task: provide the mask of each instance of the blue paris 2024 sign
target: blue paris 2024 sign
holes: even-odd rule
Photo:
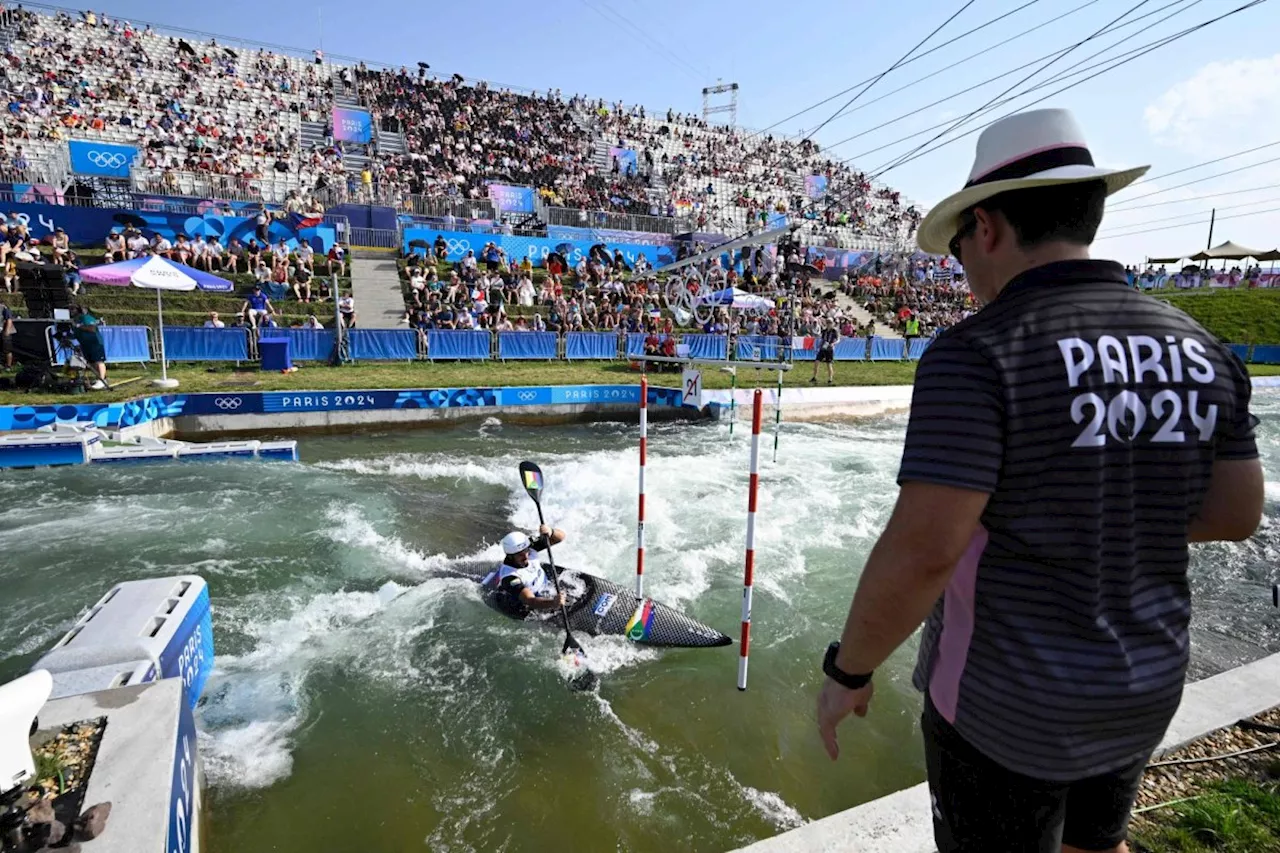
[[[115,144],[93,141],[73,140],[68,143],[71,167],[74,173],[82,175],[112,177],[128,177],[138,150],[136,146]]]

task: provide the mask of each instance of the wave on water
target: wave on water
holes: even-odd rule
[[[466,582],[437,578],[406,591],[399,601],[386,605],[375,592],[337,592],[320,594],[304,601],[265,595],[242,603],[229,615],[255,641],[252,650],[240,656],[219,655],[198,712],[201,725],[201,748],[211,786],[261,789],[290,776],[295,736],[309,718],[312,703],[304,685],[316,665],[349,664],[366,675],[399,685],[421,676],[410,660],[414,641],[434,625],[434,609],[451,590]],[[272,619],[283,607],[291,612]]]
[[[433,459],[431,454],[425,457],[413,454],[394,454],[368,459],[344,459],[312,463],[313,467],[325,470],[373,476],[388,476],[414,478],[425,480],[474,481],[495,485],[510,485],[513,481],[512,473],[516,463],[508,465],[489,464],[467,460],[459,461],[456,456]]]

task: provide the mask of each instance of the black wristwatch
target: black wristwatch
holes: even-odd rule
[[[874,673],[870,672],[863,674],[850,674],[843,671],[836,666],[835,659],[841,644],[837,641],[831,643],[826,652],[823,663],[823,672],[830,678],[847,689],[856,690],[865,687],[872,679]]]

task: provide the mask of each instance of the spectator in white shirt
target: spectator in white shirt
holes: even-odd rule
[[[111,232],[106,236],[104,260],[108,263],[126,260],[126,249],[124,237],[120,234],[115,232]]]
[[[534,285],[528,276],[521,276],[516,291],[517,303],[523,307],[532,307],[534,303],[535,295]]]
[[[205,269],[210,272],[214,272],[221,271],[224,266],[224,251],[222,246],[216,237],[210,235],[205,242],[205,247],[203,259],[205,264]]]
[[[192,248],[184,234],[179,234],[170,255],[170,259],[185,265],[190,264],[192,260]]]
[[[302,328],[307,329],[324,329],[323,324],[319,321],[314,312],[309,312],[307,317],[302,324]]]
[[[204,324],[204,328],[225,328],[225,323],[219,319],[219,314],[215,311],[211,311],[208,318]]]
[[[167,259],[171,257],[172,243],[165,237],[161,234],[157,233],[152,242],[152,252],[156,255]]]
[[[126,238],[127,248],[128,250],[127,255],[129,259],[145,256],[148,252],[150,248],[150,243],[144,235],[139,231],[134,231]]]
[[[456,323],[456,328],[460,330],[470,330],[474,328],[473,318],[471,312],[464,309],[458,312]]]
[[[189,247],[189,259],[187,264],[197,269],[207,269],[206,252],[206,246],[205,242],[197,237],[191,240]]]
[[[310,245],[304,241],[300,240],[296,253],[300,266],[306,269],[309,274],[314,274],[313,261],[314,251]]]
[[[272,275],[272,270],[267,265],[265,259],[260,259],[254,272],[255,280],[261,284],[265,284],[271,281]]]
[[[279,267],[287,264],[290,254],[291,254],[285,239],[281,238],[278,242],[272,249],[273,266]]]

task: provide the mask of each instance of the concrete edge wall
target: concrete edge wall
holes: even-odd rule
[[[754,853],[925,853],[936,853],[932,832],[930,796],[925,782],[740,849]],[[1216,730],[1280,705],[1280,654],[1275,654],[1186,686],[1181,704],[1156,755],[1169,752]],[[856,728],[865,724],[855,720],[845,723],[846,737],[857,737]]]
[[[104,832],[99,838],[81,844],[85,853],[170,853],[169,842],[174,841],[174,853],[178,852],[177,840],[170,838],[170,828],[178,808],[183,812],[189,843],[180,853],[199,850],[203,789],[199,760],[195,757],[194,726],[183,726],[183,718],[191,719],[181,679],[167,679],[155,682],[48,701],[37,716],[42,730],[89,719],[106,717],[107,723],[89,781],[83,807],[111,801],[113,807]],[[185,775],[178,759],[183,750],[182,738],[187,738],[191,761]],[[181,778],[188,784],[189,803],[177,803]]]

